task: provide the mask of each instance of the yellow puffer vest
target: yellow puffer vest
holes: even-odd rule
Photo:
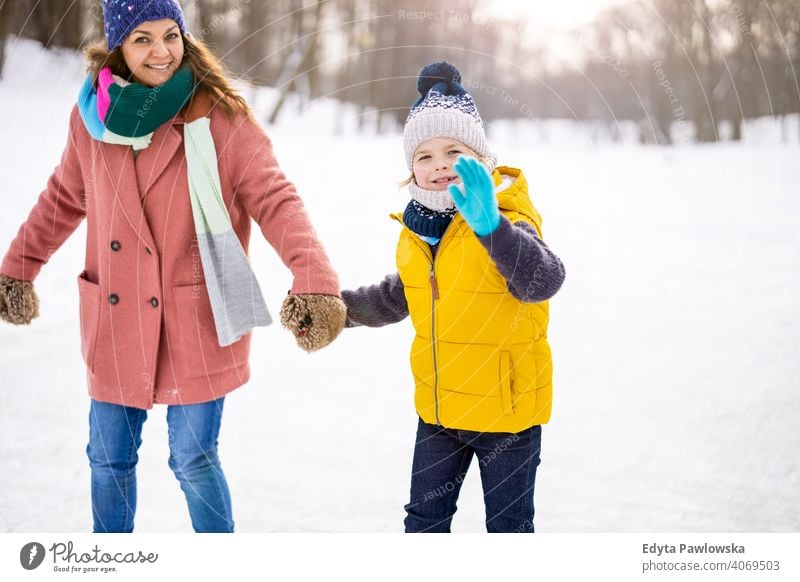
[[[551,351],[547,340],[548,302],[528,303],[517,300],[508,290],[506,281],[479,240],[458,212],[442,237],[435,260],[429,246],[404,225],[397,248],[396,259],[415,333],[410,359],[416,387],[415,402],[417,412],[425,422],[450,428],[486,432],[517,432],[549,421],[552,398],[552,372]],[[513,178],[513,183],[497,194],[500,211],[513,223],[521,220],[532,224],[541,237],[541,217],[530,201],[525,178],[519,169],[500,167],[495,170],[495,183],[499,183],[501,174]],[[402,214],[393,214],[392,218],[402,222]]]

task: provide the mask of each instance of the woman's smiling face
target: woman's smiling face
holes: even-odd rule
[[[158,86],[169,80],[181,64],[184,53],[184,42],[178,25],[173,19],[162,19],[160,20],[143,22],[134,29],[126,38],[121,46],[122,55],[132,75],[135,82],[148,86]]]

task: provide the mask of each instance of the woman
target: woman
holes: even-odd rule
[[[185,494],[193,527],[197,532],[231,532],[234,526],[228,487],[216,453],[224,396],[249,380],[250,329],[271,322],[246,256],[252,217],[293,274],[294,284],[282,308],[281,320],[294,331],[299,345],[309,352],[324,347],[338,335],[346,317],[336,276],[295,191],[278,166],[269,141],[207,47],[186,33],[183,14],[175,0],[149,0],[146,4],[106,0],[104,6],[105,42],[87,49],[88,76],[71,115],[67,145],[61,161],[0,265],[0,317],[14,324],[27,324],[39,314],[33,282],[39,271],[85,217],[88,224],[85,270],[78,276],[82,351],[87,367],[90,408],[90,437],[87,449],[91,470],[92,506],[95,532],[132,532],[136,505],[136,467],[142,424],[153,404],[167,404],[171,466]]]

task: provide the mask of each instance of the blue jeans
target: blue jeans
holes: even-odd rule
[[[186,498],[193,527],[196,532],[233,532],[233,523],[229,490],[217,453],[218,438],[224,401],[224,397],[214,401],[197,404],[168,406],[167,417],[170,455],[168,463],[177,478]],[[90,439],[86,449],[91,469],[91,490],[94,533],[129,532],[133,531],[136,506],[136,467],[141,439],[142,426],[148,416],[145,410],[92,400],[90,411]]]
[[[412,469],[410,501],[406,506],[405,532],[449,532],[460,489],[474,455],[479,460],[486,515],[487,532],[533,533],[535,472],[540,462],[541,436],[541,425],[537,425],[518,433],[485,433],[463,430],[449,429],[426,423],[419,419]]]

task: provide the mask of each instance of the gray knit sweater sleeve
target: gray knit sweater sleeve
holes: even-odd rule
[[[402,321],[409,313],[403,285],[398,273],[394,273],[386,276],[380,283],[368,286],[363,286],[353,291],[347,290],[341,291],[342,298],[347,307],[347,314],[346,327],[366,326],[371,327],[377,327]]]
[[[519,221],[513,224],[505,217],[501,215],[501,224],[495,231],[488,235],[479,238],[497,267],[508,283],[508,288],[512,295],[520,301],[532,303],[548,300],[559,290],[565,280],[565,269],[561,261],[538,236],[535,227],[525,221]]]
[[[519,300],[532,303],[548,300],[559,290],[565,278],[565,270],[562,262],[537,235],[535,227],[524,221],[513,223],[501,215],[501,224],[494,232],[484,237],[478,237],[508,284],[509,292]],[[379,284],[361,287],[355,290],[341,290],[341,296],[347,307],[346,327],[366,326],[377,327],[402,321],[409,313],[403,285],[398,273],[386,276]]]

